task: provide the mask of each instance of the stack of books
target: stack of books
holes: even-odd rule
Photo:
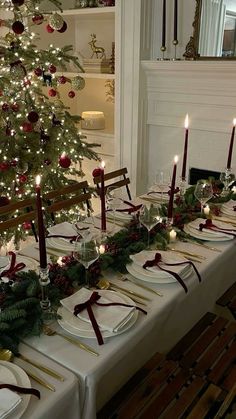
[[[103,58],[101,59],[97,58],[93,58],[91,59],[83,59],[83,67],[85,72],[90,73],[111,73],[110,61],[107,59]]]

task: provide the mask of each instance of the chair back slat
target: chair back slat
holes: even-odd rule
[[[74,184],[68,185],[62,188],[48,192],[49,193],[44,194],[44,198],[47,199],[53,199],[61,197],[62,195],[66,195],[66,194],[78,192],[88,188],[88,184],[87,181],[83,181],[83,182],[76,183]]]
[[[47,206],[45,209],[46,209],[46,211],[51,213],[56,212],[63,209],[68,208],[72,206],[88,200],[91,199],[91,195],[90,193],[86,193],[84,194],[70,198],[66,200],[59,201]]]
[[[4,206],[0,207],[0,215],[5,214],[11,213],[17,210],[18,209],[23,209],[29,207],[34,207],[35,205],[35,201],[31,198],[20,201],[17,201]]]
[[[105,193],[108,187],[110,187],[119,188],[124,186],[126,189],[128,197],[131,201],[131,195],[129,187],[130,181],[129,177],[125,177],[128,173],[127,168],[123,168],[110,172],[104,174],[105,188]],[[93,179],[94,183],[97,187],[98,193],[100,192],[101,177],[100,175],[98,176],[94,176]],[[116,180],[113,182],[108,182],[116,178],[124,176],[122,180]]]
[[[16,217],[11,218],[8,220],[1,222],[0,223],[0,231],[4,231],[10,228],[18,226],[24,222],[28,221],[32,222],[36,217],[36,211],[34,210],[18,216]]]

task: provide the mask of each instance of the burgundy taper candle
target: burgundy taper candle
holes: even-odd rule
[[[182,168],[182,172],[181,176],[182,180],[185,180],[186,178],[186,166],[187,162],[188,148],[188,136],[189,132],[188,127],[189,122],[188,118],[188,114],[187,113],[185,120],[185,137],[184,150],[183,159]]]
[[[174,41],[177,41],[178,39],[178,0],[174,0]]]
[[[173,215],[173,206],[174,198],[175,188],[176,176],[177,168],[178,156],[175,156],[174,161],[173,171],[172,178],[170,193],[170,195],[168,207],[168,219],[172,219]]]
[[[101,187],[100,192],[101,210],[101,229],[102,231],[106,231],[106,213],[105,196],[105,192],[104,175],[104,170],[105,164],[103,161],[101,164]]]
[[[232,154],[233,150],[234,141],[235,133],[236,119],[234,119],[233,122],[233,126],[231,136],[230,144],[228,153],[227,168],[228,169],[232,168],[231,167]]]
[[[165,47],[166,41],[166,0],[163,0],[162,18],[162,47]]]
[[[41,181],[40,176],[36,176],[36,198],[37,216],[38,228],[39,246],[40,264],[40,268],[45,269],[47,266],[47,255],[46,250],[45,233],[43,217],[42,204],[41,196],[40,179]]]

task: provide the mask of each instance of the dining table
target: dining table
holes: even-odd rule
[[[79,403],[75,407],[78,417],[84,419],[96,419],[96,414],[104,405],[155,352],[167,353],[183,335],[208,311],[214,310],[216,301],[235,280],[236,264],[235,251],[236,253],[235,239],[225,241],[203,242],[210,246],[207,248],[192,242],[188,243],[176,240],[171,246],[178,250],[197,254],[202,258],[194,262],[201,278],[201,283],[194,270],[186,280],[187,292],[182,288],[178,282],[166,283],[148,283],[134,277],[130,274],[122,275],[110,270],[104,273],[104,278],[119,286],[143,295],[149,299],[142,308],[146,310],[147,314],[139,312],[133,325],[122,333],[104,339],[104,344],[100,346],[94,336],[89,338],[79,337],[81,341],[93,348],[100,356],[95,356],[67,341],[57,334],[50,336],[43,334],[37,337],[31,337],[24,339],[24,343],[29,347],[72,372],[79,379]],[[67,336],[72,336],[57,323],[53,323],[54,330]],[[162,295],[158,295],[139,287],[137,284],[146,285]],[[27,245],[25,251],[28,256],[33,249]]]

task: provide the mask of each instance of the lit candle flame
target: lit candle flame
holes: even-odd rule
[[[41,181],[41,177],[42,176],[38,175],[36,177],[36,186],[40,186]]]
[[[101,168],[103,168],[104,170],[105,166],[105,161],[102,161],[101,164]]]
[[[178,162],[178,158],[177,154],[174,158],[174,163],[176,164]]]
[[[233,125],[236,126],[236,118],[234,118],[233,121]]]
[[[188,129],[189,125],[189,118],[188,114],[186,114],[185,121],[185,129]]]
[[[101,255],[105,253],[105,246],[104,245],[100,245],[99,250],[99,252]]]

